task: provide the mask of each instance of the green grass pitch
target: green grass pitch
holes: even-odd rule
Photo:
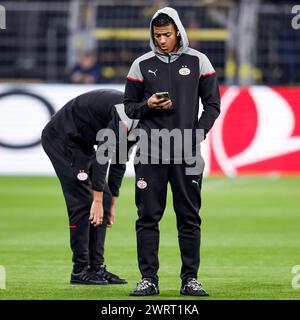
[[[203,181],[201,265],[199,277],[211,297],[201,299],[300,299],[300,290],[292,289],[292,267],[300,264],[300,178],[249,177],[230,179],[219,177],[207,178]],[[108,269],[127,279],[130,284],[121,286],[86,286],[69,284],[71,265],[71,253],[69,247],[69,233],[67,216],[63,198],[57,178],[48,177],[0,177],[0,265],[6,268],[6,289],[0,289],[0,299],[134,299],[128,295],[135,286],[140,277],[137,265],[135,231],[136,210],[134,203],[134,178],[125,178],[119,199],[116,222],[113,228],[108,230],[105,255]],[[149,299],[194,299],[179,295],[180,279],[179,280],[180,262],[175,217],[172,207],[171,193],[169,192],[168,205],[160,226],[160,295]]]

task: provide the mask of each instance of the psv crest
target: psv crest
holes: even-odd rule
[[[80,170],[78,174],[77,175],[77,179],[81,181],[84,181],[88,179],[88,175],[84,170]]]
[[[179,74],[183,76],[186,76],[190,74],[191,72],[191,70],[185,65],[184,64],[181,68],[180,70],[179,68]]]
[[[147,186],[147,182],[142,178],[140,178],[137,182],[137,187],[141,189],[145,189]]]

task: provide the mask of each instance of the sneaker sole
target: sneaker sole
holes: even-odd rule
[[[201,297],[205,297],[210,296],[208,295],[210,294],[206,293],[199,295],[193,294],[189,294],[181,292],[179,293],[182,295],[187,296],[191,296],[198,297],[196,296]]]
[[[71,279],[70,284],[75,284],[90,285],[108,285],[108,282],[98,283],[91,283],[78,280],[72,280]]]
[[[140,294],[130,293],[129,296],[143,297],[148,296],[152,296],[159,295],[160,294],[159,290],[157,293],[149,294]]]
[[[108,282],[108,285],[125,285],[129,283],[127,282],[118,282],[120,283],[116,282]]]

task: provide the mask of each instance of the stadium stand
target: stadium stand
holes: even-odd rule
[[[150,18],[157,8],[170,4],[179,11],[183,22],[188,31],[192,46],[208,55],[215,65],[221,84],[256,84],[285,85],[298,84],[300,80],[299,68],[300,40],[300,32],[290,27],[293,16],[291,11],[292,5],[290,1],[211,1],[171,1],[144,1],[140,0],[112,1],[103,0],[47,1],[13,1],[1,3],[6,8],[7,20],[7,29],[1,31],[0,49],[1,53],[0,68],[0,81],[4,82],[13,81],[66,82],[68,73],[82,51],[89,50],[96,50],[99,62],[103,65],[100,81],[107,83],[123,83],[129,67],[134,58],[149,50],[148,40],[149,36],[148,26]]]

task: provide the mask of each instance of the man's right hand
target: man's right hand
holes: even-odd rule
[[[156,98],[158,97],[154,94],[148,99],[147,103],[149,108],[155,110],[165,110],[170,109],[172,105],[172,101],[169,99],[167,100],[163,98]]]
[[[91,224],[95,227],[96,227],[102,224],[103,220],[103,192],[101,192],[93,191],[94,200],[93,201],[90,212],[90,216],[89,219]]]
[[[90,223],[95,227],[96,227],[102,224],[103,220],[103,203],[96,200],[94,200],[91,207],[89,221],[90,219]]]

